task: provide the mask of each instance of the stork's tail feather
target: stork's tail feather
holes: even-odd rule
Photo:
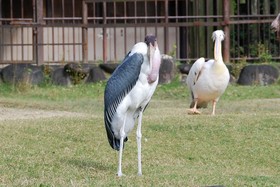
[[[113,142],[115,143],[111,143],[111,141],[109,141],[110,144],[113,149],[119,151],[120,149],[120,140],[115,138],[114,137],[114,141]],[[128,141],[128,140],[127,136],[124,140],[124,142]],[[124,143],[123,145],[123,150],[124,148]]]
[[[106,125],[106,129],[108,141],[111,147],[115,150],[119,151],[120,149],[120,140],[116,138],[111,130],[112,129],[107,128],[107,127]],[[124,140],[124,142],[128,141],[128,140],[127,136]],[[124,149],[124,145],[123,143],[123,147]]]

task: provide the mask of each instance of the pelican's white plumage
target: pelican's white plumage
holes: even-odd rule
[[[197,109],[198,104],[212,101],[213,103],[212,115],[215,115],[215,110],[216,104],[220,97],[226,89],[229,82],[230,76],[229,72],[226,66],[223,61],[221,47],[222,40],[224,40],[224,33],[221,29],[213,32],[212,38],[215,43],[214,46],[214,59],[209,60],[206,62],[204,58],[199,58],[192,66],[187,77],[187,85],[191,92],[191,95],[193,100],[191,106],[190,113],[194,114],[198,114],[200,113]]]

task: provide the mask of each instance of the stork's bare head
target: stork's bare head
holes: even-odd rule
[[[157,40],[156,36],[155,36],[151,34],[149,36],[148,34],[145,38],[145,41],[144,41],[147,45],[149,49],[148,54],[150,57],[151,58],[153,56],[154,52],[158,46],[157,44]]]
[[[152,35],[147,35],[145,38],[145,42],[149,47],[150,44],[155,47],[156,39],[157,41],[156,36]]]

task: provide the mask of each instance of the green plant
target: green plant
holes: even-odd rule
[[[238,78],[240,73],[244,66],[245,67],[247,63],[247,57],[242,57],[238,62],[237,60],[234,64],[233,62],[232,68],[232,72],[235,78]]]
[[[71,80],[74,85],[82,83],[85,79],[87,77],[88,73],[83,70],[83,66],[79,63],[72,63],[74,64],[69,64],[64,67],[65,71],[70,77]]]
[[[176,44],[173,44],[172,50],[168,53],[168,55],[173,57],[174,59],[176,56],[176,52],[177,48]]]
[[[40,85],[41,86],[51,85],[51,75],[52,69],[50,65],[47,64],[43,66],[43,70],[44,80]]]
[[[267,46],[263,44],[259,43],[258,46],[258,56],[260,60],[260,63],[270,63],[272,58],[272,55],[270,54]]]
[[[271,61],[272,57],[272,56],[269,52],[267,45],[262,43],[255,43],[249,46],[250,52],[250,56],[254,57],[258,57],[259,59],[259,63],[269,63]]]

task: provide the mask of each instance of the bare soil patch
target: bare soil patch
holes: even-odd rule
[[[74,112],[63,111],[55,110],[46,110],[30,108],[13,108],[0,106],[0,121],[9,120],[28,119],[38,119],[43,118],[62,117],[67,117],[80,116],[84,116],[85,114]]]

